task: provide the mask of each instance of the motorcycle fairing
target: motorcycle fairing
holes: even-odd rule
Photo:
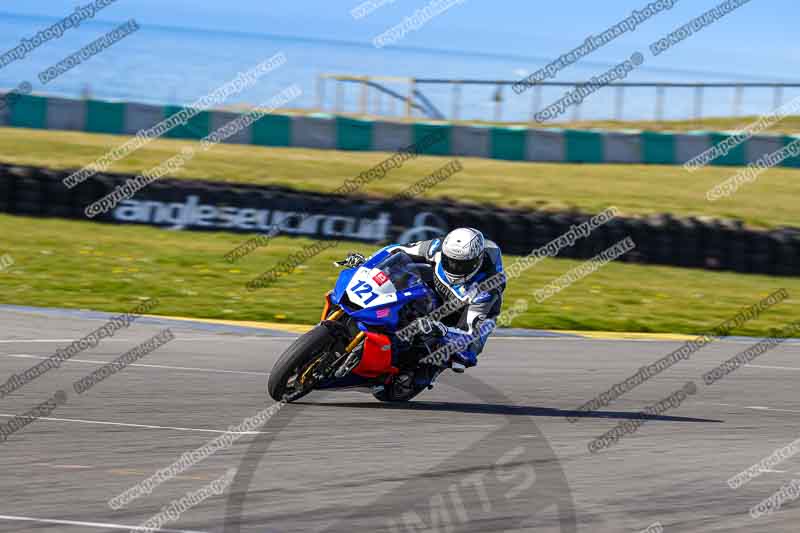
[[[399,311],[407,302],[432,295],[431,290],[421,283],[397,292],[392,280],[375,279],[382,272],[375,267],[391,255],[391,250],[397,245],[390,245],[380,250],[359,267],[342,270],[330,298],[333,303],[346,309],[348,314],[358,322],[359,329],[366,331],[368,326],[381,326],[396,330],[399,320]]]
[[[389,374],[396,374],[400,372],[396,367],[392,366],[392,358],[391,341],[388,336],[373,332],[367,332],[360,363],[352,370],[352,373],[367,378],[373,378],[387,373],[387,367]]]

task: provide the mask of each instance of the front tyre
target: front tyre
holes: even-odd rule
[[[275,364],[269,377],[267,387],[268,393],[274,401],[294,401],[304,396],[313,390],[313,384],[302,383],[302,376],[328,352],[334,341],[331,331],[323,325],[318,325],[294,341],[281,356]]]

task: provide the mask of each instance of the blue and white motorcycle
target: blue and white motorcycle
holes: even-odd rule
[[[432,279],[431,265],[415,262],[407,253],[390,246],[379,251],[359,266],[343,269],[333,290],[327,292],[320,322],[288,347],[275,364],[268,381],[268,393],[275,401],[294,401],[314,390],[368,387],[379,401],[392,401],[387,387],[400,369],[414,365],[432,349],[428,341],[418,340],[403,342],[394,334],[418,318],[426,316],[440,304],[440,299],[424,280]],[[413,393],[407,400],[429,387],[444,368],[436,368],[425,383],[415,384]]]

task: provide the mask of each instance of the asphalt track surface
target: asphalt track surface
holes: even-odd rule
[[[507,337],[491,339],[478,367],[461,376],[450,373],[409,407],[388,407],[357,391],[314,393],[300,403],[284,407],[255,434],[242,436],[231,448],[220,451],[117,512],[106,501],[272,403],[265,396],[266,373],[292,339],[291,335],[233,328],[211,328],[170,321],[175,340],[80,395],[73,391],[72,383],[163,329],[166,325],[145,319],[1,399],[0,423],[63,390],[69,395],[65,404],[0,443],[0,532],[81,532],[126,531],[159,512],[163,506],[237,468],[237,477],[224,494],[207,499],[164,526],[163,531],[321,532],[386,531],[527,531],[638,532],[657,522],[668,532],[769,532],[796,531],[800,516],[797,502],[787,502],[779,512],[753,520],[747,511],[794,478],[800,478],[800,457],[789,459],[735,491],[725,481],[800,436],[798,343],[785,343],[713,386],[703,386],[700,375],[749,345],[743,341],[719,341],[574,424],[565,419],[576,407],[679,346],[680,342]],[[4,380],[103,324],[98,317],[38,313],[0,308],[0,374]],[[589,453],[587,443],[647,406],[666,397],[692,379],[699,384],[697,393],[601,453]]]

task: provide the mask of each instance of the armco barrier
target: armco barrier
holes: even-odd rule
[[[426,149],[425,153],[430,155],[479,157],[513,161],[681,165],[730,136],[732,132],[703,132],[674,133],[664,132],[541,129],[455,125],[440,123],[409,123],[365,120],[315,113],[308,115],[267,115],[227,141],[242,144],[364,151],[394,151],[407,146],[437,130],[445,131],[442,141]],[[178,111],[179,107],[91,100],[75,100],[34,95],[20,95],[11,105],[8,113],[0,113],[0,125],[31,128],[76,130],[91,132],[132,135],[155,124]],[[755,162],[763,155],[775,151],[798,138],[793,136],[756,135],[709,164],[740,166]],[[234,113],[223,111],[210,111],[197,114],[187,123],[167,133],[165,137],[198,139],[236,117]],[[779,166],[799,168],[800,161],[799,157],[786,159]]]
[[[373,243],[413,241],[436,237],[457,226],[472,226],[480,228],[500,245],[506,254],[521,255],[543,245],[588,219],[590,215],[578,212],[543,212],[506,209],[483,205],[469,205],[447,201],[377,199],[301,192],[287,188],[271,186],[236,185],[198,180],[165,179],[155,182],[95,221],[107,223],[148,225],[174,229],[247,233],[267,233],[274,223],[283,223],[285,235],[325,239],[335,238]],[[621,261],[786,276],[800,276],[800,230],[788,228],[766,231],[749,229],[734,221],[706,220],[659,215],[650,217],[618,217],[561,252],[560,257],[589,258],[629,235],[636,243],[636,249],[621,257]],[[85,220],[84,208],[131,177],[127,175],[99,174],[71,189],[64,187],[61,181],[71,172],[0,164],[0,213]]]

